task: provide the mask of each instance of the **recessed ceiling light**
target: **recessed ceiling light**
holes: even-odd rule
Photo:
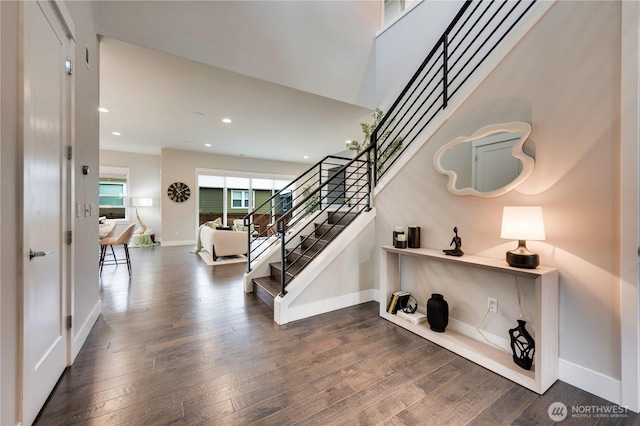
[[[231,123],[232,121],[232,120],[228,118],[224,118],[223,117],[222,122],[227,123]]]
[[[307,159],[310,157],[305,155],[305,156],[302,158]]]
[[[212,145],[209,143],[205,143],[206,148],[207,147],[211,147]]]
[[[120,136],[121,134],[122,133],[115,131],[111,133],[113,134],[111,135]]]
[[[97,110],[99,110],[99,112],[109,112],[109,110],[107,108],[101,107]]]

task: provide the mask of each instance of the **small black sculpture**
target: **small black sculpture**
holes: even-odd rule
[[[458,231],[457,227],[454,227],[453,232],[454,230],[455,235],[452,240],[449,246],[454,245],[455,249],[444,249],[443,251],[446,255],[457,256],[461,256],[465,253],[459,248],[462,246],[462,241],[460,237],[458,235]]]
[[[523,369],[530,370],[532,366],[535,352],[535,342],[532,337],[525,328],[526,321],[517,319],[518,326],[509,330],[510,340],[510,344],[513,354],[513,359],[515,363]]]

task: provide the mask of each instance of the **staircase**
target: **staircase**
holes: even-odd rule
[[[509,1],[466,0],[456,16],[370,136],[370,145],[353,159],[328,156],[301,175],[292,183],[247,215],[244,220],[248,233],[249,247],[245,291],[254,291],[259,298],[274,309],[274,320],[280,324],[312,315],[308,309],[315,308],[317,313],[332,309],[325,306],[325,301],[343,298],[338,303],[346,307],[345,300],[352,304],[362,300],[364,291],[344,295],[337,290],[332,294],[323,294],[323,299],[314,303],[306,299],[296,306],[298,310],[293,316],[287,315],[295,298],[301,296],[300,284],[306,286],[317,280],[325,287],[336,286],[335,273],[331,273],[331,262],[341,256],[346,246],[357,240],[359,253],[371,251],[372,240],[360,237],[366,227],[375,222],[375,210],[372,205],[373,190],[385,184],[381,178],[391,170],[402,166],[398,161],[414,142],[424,143],[442,111],[453,105],[459,105],[464,96],[463,86],[535,4],[537,0]],[[305,278],[304,282],[295,282],[295,278],[311,265],[325,249],[329,252]],[[255,240],[251,225],[269,223],[264,229],[276,229],[276,236],[260,234]],[[343,233],[341,246],[335,248],[330,244]],[[287,297],[287,287],[291,284],[293,297]],[[365,211],[373,214],[362,215]]]
[[[333,156],[326,157],[297,178],[292,183],[259,206],[243,219],[248,231],[249,248],[245,286],[249,277],[252,283],[248,291],[253,290],[259,298],[272,307],[277,296],[286,296],[289,283],[315,259],[350,224],[362,213],[370,210],[370,170],[369,151],[365,151],[352,158]],[[271,226],[258,228],[264,230],[256,236],[252,225],[268,222]],[[268,260],[268,268],[263,267]],[[274,235],[268,234],[275,231]]]
[[[357,217],[357,213],[334,211],[329,214],[326,222],[314,222],[314,232],[306,236],[302,236],[300,246],[292,250],[286,250],[285,263],[285,285],[310,262],[341,232]],[[282,262],[271,262],[269,266],[271,275],[253,279],[255,295],[273,309],[274,305],[274,299],[281,293],[281,279],[283,272]]]

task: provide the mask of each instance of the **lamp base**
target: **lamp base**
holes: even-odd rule
[[[506,260],[509,265],[517,268],[534,269],[538,267],[540,263],[538,254],[531,252],[526,248],[526,244],[524,240],[519,240],[519,245],[516,249],[512,250],[506,252]]]

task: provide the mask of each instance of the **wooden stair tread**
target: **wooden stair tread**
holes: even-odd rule
[[[285,272],[288,277],[291,278],[291,276],[299,272],[306,263],[304,259],[297,261],[292,265],[288,264],[286,272]],[[275,275],[279,278],[281,271],[281,266],[280,262],[270,263],[272,273],[271,277],[273,277],[273,270],[277,271]]]
[[[275,279],[271,276],[267,276],[265,277],[261,277],[253,279],[254,283],[258,285],[268,292],[271,295],[275,298],[280,292],[281,288],[280,281]]]
[[[285,282],[288,282],[313,259],[313,257],[335,238],[358,214],[349,213],[346,215],[337,215],[327,223],[320,224],[315,223],[315,231],[309,235],[302,235],[302,244],[294,250],[287,250],[288,259],[287,264],[291,265],[286,272]],[[274,306],[274,300],[281,292],[280,274],[281,274],[281,262],[270,263],[271,276],[253,278],[254,288],[254,292],[257,297],[273,309]],[[323,238],[319,237],[326,232]]]

